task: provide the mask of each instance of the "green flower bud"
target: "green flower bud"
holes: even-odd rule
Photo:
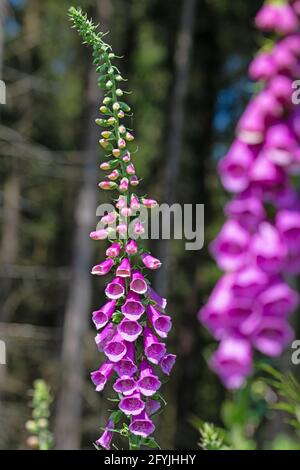
[[[109,53],[108,56],[109,59],[113,59],[115,56],[115,54],[113,53]]]
[[[103,131],[102,133],[101,131],[101,136],[105,139],[109,139],[112,134],[112,132],[110,131]]]
[[[108,80],[105,85],[107,89],[108,87],[108,89],[112,88],[113,84],[114,83],[110,80]]]
[[[103,104],[106,105],[110,104],[111,100],[111,98],[109,97],[105,97],[103,100]]]
[[[113,117],[110,117],[107,121],[109,125],[114,125],[116,121],[117,120]]]
[[[121,75],[117,75],[115,78],[116,81],[119,82],[123,80],[122,76]]]
[[[101,113],[106,114],[108,112],[108,108],[105,106],[101,106],[100,109]]]
[[[37,433],[38,429],[36,422],[32,420],[28,420],[25,425],[26,428],[28,432],[33,433]]]
[[[115,111],[119,111],[120,107],[120,104],[117,102],[113,104],[113,110]]]
[[[109,120],[101,119],[99,119],[99,118],[95,120],[95,123],[100,126],[105,127],[107,127],[111,124],[107,121]]]
[[[121,89],[117,89],[116,91],[116,95],[119,96],[123,96],[123,91]]]

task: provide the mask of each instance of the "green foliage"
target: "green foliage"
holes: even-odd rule
[[[54,445],[53,435],[49,429],[50,407],[53,399],[49,387],[43,380],[39,379],[34,382],[33,389],[30,393],[32,396],[32,400],[30,405],[32,408],[32,419],[26,422],[26,430],[31,434],[27,439],[27,443],[29,447],[40,450],[51,450]]]
[[[215,425],[207,423],[203,423],[199,428],[200,436],[201,436],[199,446],[204,450],[230,450],[230,448],[226,445],[224,443],[226,436],[226,432],[224,429],[218,428]]]
[[[299,432],[300,430],[300,383],[291,372],[283,374],[267,364],[264,364],[259,367],[270,376],[265,379],[267,383],[271,386],[278,395],[279,401],[273,405],[274,409],[285,412],[290,416],[288,423]]]

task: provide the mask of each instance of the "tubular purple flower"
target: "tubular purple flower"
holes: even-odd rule
[[[298,294],[294,291],[285,283],[281,281],[278,281],[273,283],[265,290],[258,296],[257,301],[261,307],[263,316],[284,317],[290,314],[294,310],[295,310],[299,303],[299,298]]]
[[[153,327],[156,333],[162,338],[166,338],[172,327],[172,323],[170,317],[166,315],[163,315],[156,310],[152,305],[148,305],[146,310],[147,316],[150,323]]]
[[[167,354],[161,359],[160,364],[160,366],[162,370],[163,373],[169,376],[175,364],[176,360],[176,355],[172,354]]]
[[[136,321],[135,320],[131,320],[124,318],[118,326],[117,328],[120,335],[123,339],[129,342],[135,342],[139,336],[140,336],[143,330],[142,326]]]
[[[110,258],[100,264],[93,267],[91,273],[95,275],[99,275],[100,276],[108,274],[114,264],[114,261]]]
[[[127,350],[127,351],[124,357],[118,362],[114,365],[114,369],[116,373],[117,373],[119,377],[127,376],[131,376],[135,374],[137,370],[137,368],[135,364],[134,363],[134,346],[133,344],[129,342],[125,342]]]
[[[131,416],[136,416],[140,414],[144,409],[145,408],[145,404],[141,397],[140,393],[135,393],[131,395],[123,398],[122,398],[119,404],[119,407],[121,411],[122,411],[128,416],[133,415]]]
[[[124,278],[120,277],[116,277],[108,284],[105,290],[105,293],[108,298],[113,299],[118,299],[122,297],[124,295],[125,291],[125,282]]]
[[[154,432],[155,428],[154,424],[153,423],[149,418],[145,411],[143,412],[137,416],[133,416],[131,423],[129,427],[131,433],[138,436],[142,436],[144,438],[148,437],[150,435]]]
[[[108,322],[111,318],[115,310],[116,302],[115,300],[111,300],[105,304],[98,310],[93,312],[92,314],[92,318],[97,330],[98,330],[104,327]]]
[[[127,376],[123,376],[116,380],[115,384],[114,384],[113,388],[116,392],[125,396],[127,396],[132,395],[135,391],[137,387],[137,385],[133,377]]]
[[[120,361],[126,354],[127,350],[126,346],[122,337],[117,333],[111,340],[111,341],[106,344],[103,351],[104,353],[111,362],[115,363]]]
[[[134,292],[130,291],[129,292],[126,298],[126,302],[122,305],[121,310],[125,317],[130,320],[138,320],[142,316],[145,311],[145,307],[143,305],[140,300],[140,296]]]
[[[97,347],[100,352],[103,352],[104,348],[105,348],[106,344],[110,342],[114,336],[116,332],[115,328],[110,322],[102,331],[102,332],[96,335],[95,340]]]
[[[107,424],[104,432],[102,435],[95,443],[98,446],[100,446],[107,450],[110,450],[110,445],[112,440],[114,427],[114,422],[111,420],[109,420]]]
[[[255,153],[251,147],[238,140],[235,141],[225,158],[221,160],[219,167],[219,171],[224,187],[231,192],[240,192],[246,189],[249,184],[249,172],[254,160],[256,156]]]
[[[149,399],[146,401],[145,408],[145,412],[146,412],[148,416],[150,416],[157,412],[161,407],[161,405],[159,401],[151,399]]]
[[[154,270],[160,268],[162,263],[160,263],[162,262],[148,253],[143,253],[141,256],[143,262],[145,266],[149,269]]]
[[[165,309],[167,305],[167,301],[166,299],[161,297],[154,289],[149,286],[148,287],[148,293],[147,291],[148,296],[152,302],[154,302],[159,309],[164,310],[166,310]]]
[[[283,318],[267,316],[262,319],[261,323],[252,337],[252,340],[254,347],[264,354],[271,357],[275,357],[280,355],[285,347],[292,341],[294,335],[291,329]]]
[[[139,270],[135,270],[132,275],[130,286],[131,291],[141,295],[146,293],[148,288],[148,285],[145,280],[143,275]]]
[[[154,374],[152,369],[146,360],[144,360],[141,362],[139,374],[139,379],[137,383],[138,389],[140,393],[147,397],[152,396],[158,391],[161,386],[161,383],[158,377]]]
[[[145,354],[149,362],[153,363],[154,364],[159,364],[160,360],[165,356],[166,352],[166,347],[163,343],[159,342],[157,338],[152,332],[149,327],[145,327],[144,330],[144,342]]]
[[[102,230],[92,231],[90,234],[90,238],[94,240],[103,240],[107,238],[108,234],[108,233],[107,229],[100,229]]]
[[[91,372],[91,379],[95,386],[96,386],[96,390],[97,392],[101,392],[104,388],[107,382],[110,378],[112,376],[114,365],[107,361],[97,370],[93,372]]]
[[[114,258],[119,256],[121,250],[121,246],[120,243],[116,242],[115,241],[106,251],[106,256]]]
[[[138,250],[138,246],[135,240],[129,240],[129,241],[126,245],[125,250],[127,254],[132,255],[136,254]]]
[[[121,262],[116,271],[116,275],[120,277],[130,277],[131,275],[131,269],[129,260],[126,258],[124,258]]]

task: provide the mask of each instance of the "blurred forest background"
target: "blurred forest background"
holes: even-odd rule
[[[0,107],[0,225],[1,290],[0,295],[0,338],[7,343],[7,367],[0,366],[0,449],[25,449],[27,435],[24,425],[30,414],[28,392],[34,379],[41,377],[48,382],[55,397],[52,412],[52,425],[59,448],[91,448],[91,442],[97,438],[106,415],[108,392],[97,394],[89,379],[89,372],[96,369],[101,359],[94,343],[95,332],[91,323],[91,311],[103,303],[104,281],[89,274],[91,266],[104,257],[105,243],[92,243],[87,235],[96,225],[96,206],[104,197],[97,188],[101,151],[98,145],[99,129],[94,123],[102,94],[97,88],[89,50],[85,49],[68,22],[67,9],[73,3],[68,0],[0,0],[0,77],[7,84],[7,104]],[[142,191],[162,202],[205,203],[205,248],[199,252],[185,251],[182,241],[151,244],[152,254],[163,257],[164,267],[154,280],[159,293],[169,295],[168,311],[174,318],[174,327],[169,342],[171,351],[178,354],[178,361],[166,389],[168,406],[160,418],[157,437],[163,449],[196,449],[200,435],[191,422],[196,418],[221,424],[220,409],[226,393],[216,377],[207,367],[206,358],[214,344],[197,320],[197,311],[205,302],[219,274],[207,251],[208,242],[215,236],[223,221],[223,208],[226,198],[216,174],[216,162],[225,152],[232,138],[235,124],[252,91],[252,85],[247,79],[247,67],[261,39],[253,27],[253,19],[263,0],[77,0],[74,5],[80,5],[106,30],[117,54],[126,56],[119,66],[133,92],[129,99],[134,112],[133,125],[139,150],[135,160],[138,172],[143,178]],[[265,419],[262,435],[266,436],[269,424]]]

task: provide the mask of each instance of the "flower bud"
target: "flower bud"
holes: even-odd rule
[[[121,89],[117,89],[116,91],[116,95],[118,96],[122,96],[123,95],[123,91]]]
[[[103,104],[106,105],[110,104],[111,100],[111,98],[109,97],[105,97],[103,100]]]
[[[128,230],[127,224],[123,223],[121,224],[119,224],[116,229],[119,234],[122,235],[126,234],[127,232],[127,228]]]
[[[106,114],[108,112],[108,108],[105,106],[101,106],[100,109],[101,113]]]
[[[127,132],[125,138],[127,141],[132,141],[134,140],[134,136],[129,132]]]
[[[125,114],[124,111],[120,110],[118,113],[118,117],[121,119],[124,118]]]
[[[112,133],[111,131],[103,131],[102,133],[101,131],[101,136],[105,139],[109,139],[111,137]]]
[[[38,430],[37,424],[32,420],[28,420],[25,425],[26,428],[28,432],[32,433],[36,433]]]
[[[128,179],[126,178],[122,178],[122,179],[119,186],[119,190],[123,192],[123,191],[127,191],[128,189]]]
[[[120,104],[117,102],[116,101],[113,105],[113,110],[115,111],[119,111],[120,109]]]
[[[121,75],[117,75],[115,78],[117,82],[119,82],[123,80],[122,76]]]
[[[109,126],[109,124],[108,120],[100,118],[97,118],[95,121],[96,124],[100,126],[105,127]]]
[[[108,58],[111,59],[113,59],[115,56],[115,54],[111,52],[111,53],[108,54]]]
[[[103,190],[113,190],[117,188],[117,184],[115,182],[109,181],[101,181],[98,186]]]
[[[122,126],[119,126],[119,132],[120,134],[124,134],[126,131],[126,127],[124,125],[120,125]]]
[[[110,125],[114,125],[116,121],[114,117],[112,115],[107,121],[108,124]]]
[[[124,163],[128,163],[131,159],[131,156],[129,151],[127,151],[125,155],[124,155],[122,159]]]
[[[105,171],[114,169],[115,168],[119,165],[119,160],[112,160],[108,162],[105,162],[101,163],[100,168],[100,169]]]
[[[101,146],[102,147],[106,150],[108,150],[111,146],[111,144],[105,139],[100,139],[99,143]]]
[[[133,194],[131,197],[131,201],[130,206],[133,210],[139,210],[140,208],[140,203],[138,197]]]
[[[118,146],[120,149],[124,149],[126,147],[126,143],[124,139],[120,138],[118,141]]]
[[[103,229],[99,230],[93,231],[90,233],[90,237],[91,239],[96,241],[101,240],[105,240],[107,238],[108,234],[107,230],[106,229]]]
[[[107,176],[109,180],[110,179],[112,181],[113,181],[117,180],[120,174],[118,170],[116,169],[114,170]]]
[[[110,80],[109,79],[106,83],[106,88],[110,89],[111,87],[112,89],[113,84],[114,83]]]
[[[135,168],[133,164],[131,162],[128,166],[127,164],[126,171],[128,175],[134,175],[135,173]]]
[[[141,222],[136,222],[134,226],[134,230],[135,234],[139,235],[144,234],[145,230],[144,227]]]
[[[31,448],[32,449],[38,449],[39,447],[39,440],[37,436],[30,436],[29,438],[28,436],[26,443],[27,441],[27,446]]]
[[[115,212],[111,212],[105,215],[100,219],[101,223],[109,225],[114,223],[115,222],[117,217],[117,213]]]
[[[139,185],[139,181],[136,175],[132,175],[134,176],[131,176],[130,181],[131,186],[137,186]]]
[[[132,214],[132,209],[127,207],[125,207],[121,209],[121,215],[124,217],[130,217]]]
[[[148,208],[152,208],[151,209],[157,206],[158,205],[157,201],[156,201],[152,199],[141,198],[143,199],[141,200],[143,205]]]
[[[121,153],[120,149],[119,148],[117,149],[113,149],[112,152],[113,156],[116,157],[120,157]]]

